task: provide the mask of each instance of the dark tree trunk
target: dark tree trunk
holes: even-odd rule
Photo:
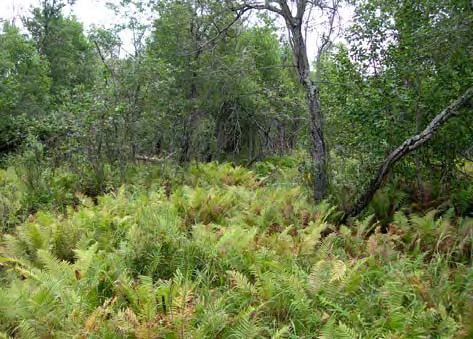
[[[198,98],[197,77],[198,77],[196,69],[192,69],[197,67],[201,52],[200,47],[200,38],[198,28],[196,28],[194,23],[192,22],[190,29],[191,36],[194,40],[194,54],[189,56],[189,61],[188,66],[191,71],[190,86],[189,94],[188,98],[191,106],[186,122],[184,126],[184,131],[182,143],[182,149],[180,159],[180,164],[189,162],[191,158],[191,138],[194,126],[197,119],[197,114],[198,110],[196,106],[197,96]]]
[[[328,189],[327,158],[327,151],[323,133],[322,115],[317,87],[310,74],[310,64],[308,59],[305,41],[303,34],[303,26],[304,18],[308,5],[323,7],[323,2],[320,3],[306,0],[300,0],[292,1],[293,5],[289,5],[287,0],[275,0],[262,3],[247,2],[240,8],[241,12],[251,9],[271,11],[281,16],[285,20],[286,26],[290,35],[290,41],[300,82],[305,89],[309,113],[310,143],[311,141],[310,154],[314,164],[313,192],[315,201],[319,202],[327,197]],[[331,23],[329,37],[333,29],[333,22],[338,4],[332,9]],[[328,40],[323,43],[323,48],[319,49],[319,53],[322,53],[327,45]]]
[[[323,133],[322,121],[322,117],[318,95],[313,87],[308,87],[307,92],[309,106],[310,120],[311,156],[314,163],[314,169],[313,188],[314,198],[316,202],[323,200],[327,196],[328,190],[327,159],[327,151]]]
[[[290,10],[285,2],[281,2],[282,14],[286,22],[286,25],[291,35],[291,45],[294,55],[300,82],[305,89],[309,112],[310,152],[314,167],[313,188],[312,186],[315,201],[319,202],[327,197],[328,189],[327,160],[327,150],[323,132],[323,122],[319,99],[318,90],[310,74],[310,64],[308,59],[307,52],[302,30],[303,17],[306,5],[305,1],[300,1],[298,5],[297,15],[293,17]]]

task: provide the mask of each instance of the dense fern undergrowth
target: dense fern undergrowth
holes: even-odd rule
[[[13,168],[0,171],[3,240],[0,249],[0,338],[339,338],[471,338],[473,313],[473,271],[471,259],[473,231],[473,220],[466,217],[459,218],[451,211],[430,211],[418,216],[399,209],[383,233],[379,223],[368,217],[325,237],[320,234],[326,229],[335,227],[330,223],[337,211],[327,203],[313,207],[303,185],[296,181],[297,169],[280,170],[271,164],[256,164],[253,171],[227,164],[193,164],[183,171],[165,166],[147,166],[135,172],[134,181],[93,199],[79,192],[73,185],[78,179],[68,171],[50,173],[49,188],[33,194],[27,178]],[[54,182],[62,189],[54,190]]]

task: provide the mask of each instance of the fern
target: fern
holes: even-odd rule
[[[290,335],[291,326],[285,326],[281,328],[276,330],[274,334],[271,335],[271,339],[280,339],[285,338]]]
[[[22,339],[37,339],[38,335],[33,325],[27,321],[21,321],[17,329],[17,331]]]
[[[251,338],[257,338],[261,336],[263,329],[260,325],[256,319],[255,308],[249,307],[238,314],[235,320],[235,324],[229,333],[228,338],[238,339]]]
[[[255,289],[253,285],[249,281],[242,273],[235,271],[226,271],[229,276],[231,280],[231,285],[234,285],[235,287],[243,292],[250,294],[250,295],[255,293]]]
[[[324,326],[321,331],[321,335],[318,337],[321,339],[337,338],[344,339],[355,339],[360,338],[353,329],[348,326],[342,322],[337,323],[331,319]]]
[[[44,266],[47,271],[53,276],[58,279],[62,279],[66,281],[70,282],[74,280],[74,274],[71,265],[65,261],[61,261],[56,258],[49,252],[45,250],[38,250],[38,259]]]
[[[168,197],[159,186],[133,184],[101,197],[98,206],[86,201],[66,215],[42,211],[2,236],[0,267],[0,333],[14,337],[176,338],[348,338],[455,337],[466,326],[473,271],[468,258],[471,242],[471,219],[454,219],[448,212],[441,216],[436,211],[422,216],[396,212],[384,235],[369,217],[326,237],[320,235],[325,228],[337,229],[329,223],[335,211],[326,201],[314,209],[303,188],[292,185],[262,185],[254,173],[245,169],[211,163],[174,171],[148,168],[142,175],[149,182],[151,175],[177,173],[172,182],[185,183],[173,187]],[[291,173],[275,170],[275,177],[294,180]]]

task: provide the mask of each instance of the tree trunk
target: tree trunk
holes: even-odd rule
[[[473,96],[473,87],[469,87],[462,95],[437,115],[421,133],[409,138],[402,144],[390,153],[380,166],[377,175],[371,182],[367,189],[353,206],[347,211],[342,219],[341,223],[345,223],[348,218],[356,216],[366,208],[379,188],[384,184],[386,177],[395,163],[406,155],[417,149],[432,138],[440,127],[450,118],[458,112],[462,107],[466,105]]]
[[[425,204],[425,197],[424,182],[422,174],[421,158],[421,154],[418,150],[415,154],[415,167],[416,171],[417,187],[417,194],[420,199],[421,204]],[[416,114],[415,118],[416,126],[416,133],[419,133],[421,128],[421,112],[418,106],[416,109],[415,115]]]
[[[307,94],[309,106],[310,122],[310,136],[311,146],[310,150],[314,168],[313,191],[315,201],[318,202],[326,198],[328,191],[327,158],[327,151],[323,133],[322,122],[322,118],[319,100],[317,93],[314,87],[310,86],[307,90]]]
[[[302,16],[303,15],[289,18],[285,17],[287,26],[291,34],[291,43],[299,76],[299,81],[305,89],[309,112],[310,154],[314,165],[313,191],[315,202],[319,202],[327,197],[328,189],[327,158],[327,151],[323,131],[323,121],[319,98],[318,91],[310,73],[310,65],[307,54],[306,46],[302,32]]]
[[[305,89],[309,112],[310,143],[311,142],[310,154],[314,164],[313,192],[316,203],[326,198],[328,191],[327,156],[327,151],[323,133],[322,116],[317,88],[313,80],[310,75],[310,64],[308,59],[305,41],[302,28],[306,11],[308,5],[314,5],[324,8],[323,2],[319,2],[304,0],[291,1],[289,5],[287,0],[274,0],[261,3],[251,1],[245,2],[240,8],[240,15],[249,9],[266,10],[275,13],[284,18],[287,29],[290,35],[290,41],[294,56],[300,82]],[[334,8],[331,8],[332,12],[330,31],[328,38],[333,30],[333,21],[338,7],[338,3]],[[328,39],[323,45],[319,52],[323,52],[327,44]]]
[[[194,42],[194,54],[189,55],[188,67],[191,73],[189,94],[188,99],[191,106],[186,122],[184,125],[184,129],[181,155],[179,160],[181,164],[190,162],[191,157],[191,140],[192,132],[197,116],[198,107],[197,109],[196,104],[198,95],[197,80],[198,75],[196,68],[198,64],[201,52],[200,47],[200,38],[198,28],[195,27],[195,23],[191,21],[190,33]]]

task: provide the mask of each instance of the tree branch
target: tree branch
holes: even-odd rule
[[[437,115],[421,133],[411,137],[404,141],[400,146],[393,150],[383,162],[379,168],[376,176],[371,182],[368,188],[361,196],[355,204],[347,211],[342,219],[341,223],[345,223],[348,218],[356,216],[366,208],[379,188],[384,184],[387,176],[394,164],[406,155],[419,148],[433,137],[437,131],[446,121],[457,113],[462,107],[466,105],[473,96],[473,86],[465,91],[463,95],[462,95]]]
[[[236,15],[231,22],[221,29],[217,29],[217,34],[203,43],[199,46],[197,46],[194,50],[187,52],[178,54],[183,56],[187,56],[195,54],[200,53],[209,45],[211,45],[219,39],[226,34],[227,30],[228,32],[232,26],[248,11],[253,8],[247,7],[246,6],[237,9],[233,9],[236,13]]]
[[[283,14],[282,10],[279,8],[275,6],[269,4],[269,1],[265,1],[265,4],[255,4],[245,3],[240,6],[236,8],[233,8],[234,11],[238,11],[245,10],[245,11],[253,9],[258,10],[267,10],[278,14],[282,16]]]
[[[306,8],[307,4],[307,0],[299,0],[297,3],[297,11],[295,19],[299,22],[302,23],[303,18]],[[285,0],[283,0],[285,2],[286,4]]]

